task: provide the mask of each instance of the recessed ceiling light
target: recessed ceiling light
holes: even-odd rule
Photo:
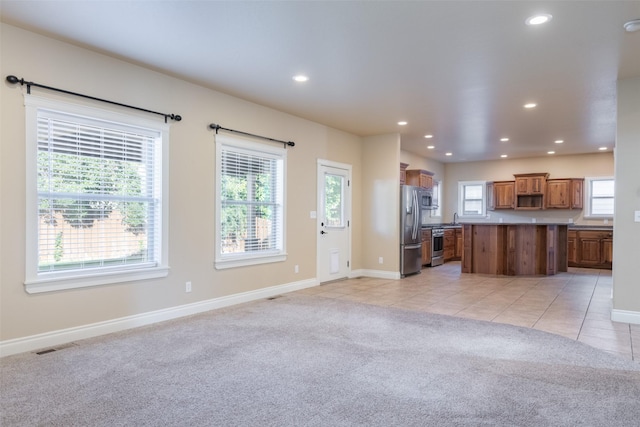
[[[435,148],[435,146],[431,145],[427,146],[427,149],[431,149],[430,150]]]
[[[509,156],[507,154],[503,154],[499,157],[503,158],[507,158]]]
[[[561,140],[555,140],[554,142],[557,144],[561,144],[565,141]]]
[[[538,105],[535,103],[526,103],[528,104],[524,104],[524,108],[530,109],[533,108],[534,108]]]
[[[538,25],[543,24],[548,22],[552,19],[552,15],[548,14],[538,14],[540,15],[535,15],[530,17],[526,19],[525,23],[528,25]]]
[[[294,80],[297,82],[304,82],[308,81],[309,78],[307,76],[303,75],[297,75],[293,77],[293,81]]]
[[[405,121],[399,121],[397,124],[401,126],[403,126],[407,125],[407,122]]]
[[[599,150],[602,151],[606,151],[607,149],[607,147],[600,147]]]
[[[500,141],[503,142],[508,142],[509,140],[509,138],[503,137],[505,138],[501,138]]]
[[[548,151],[547,154],[555,154],[555,151]]]
[[[429,139],[434,137],[432,136],[434,135],[429,134],[428,134],[423,137]]]
[[[448,152],[444,154],[447,156],[452,156],[452,153],[450,152]]]

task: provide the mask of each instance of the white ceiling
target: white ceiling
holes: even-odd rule
[[[544,156],[553,149],[556,155],[595,152],[604,145],[611,151],[616,139],[616,80],[640,76],[640,32],[626,33],[622,25],[627,21],[640,18],[640,1],[287,1],[148,1],[69,0],[23,1],[0,0],[3,21],[138,63],[185,79],[248,100],[359,135],[373,135],[401,132],[403,149],[444,162],[498,159],[504,153],[510,158]],[[554,15],[550,23],[537,27],[525,26],[525,18],[540,12]],[[293,74],[307,74],[310,80],[303,84],[292,81]],[[539,105],[531,111],[521,107],[528,101]],[[408,126],[397,126],[399,120],[407,120]],[[500,137],[510,137],[510,142],[500,142]],[[424,139],[424,134],[434,134],[431,140]],[[56,82],[37,82],[54,86]]]

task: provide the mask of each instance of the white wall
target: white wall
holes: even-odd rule
[[[634,212],[640,211],[640,77],[618,81],[618,109],[615,163],[615,218],[613,264],[613,309],[613,319],[640,324],[640,222],[634,222]]]
[[[381,277],[399,277],[399,182],[400,137],[398,133],[364,138],[363,143],[363,182],[367,187],[363,189],[363,214],[362,219],[364,227],[367,231],[362,233],[363,265],[369,275]],[[381,256],[383,263],[379,263]]]
[[[362,234],[367,232],[362,223],[362,190],[366,187],[362,181],[362,139],[358,137],[156,72],[130,63],[33,33],[1,23],[0,67],[3,83],[0,87],[0,218],[1,264],[0,279],[0,342],[179,307],[275,286],[316,280],[316,225],[308,212],[316,210],[316,166],[318,158],[349,164],[353,167],[352,269],[362,269]],[[4,77],[11,74],[42,84],[153,110],[183,115],[183,121],[171,124],[170,155],[169,276],[163,279],[124,283],[58,292],[30,295],[24,291],[25,241],[25,140],[24,87],[6,84]],[[214,132],[207,128],[210,123],[274,138],[295,141],[296,147],[288,149],[287,194],[287,260],[283,262],[217,271],[214,267]],[[70,102],[88,104],[107,109],[118,109],[107,105],[32,88],[37,95],[63,98]],[[194,291],[185,294],[185,281],[192,281]],[[366,179],[376,179],[376,170],[369,170]],[[294,265],[299,265],[299,273],[294,272]]]

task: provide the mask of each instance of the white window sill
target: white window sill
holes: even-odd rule
[[[25,288],[26,292],[31,294],[81,288],[126,282],[158,278],[168,276],[169,269],[168,265],[163,267],[154,267],[124,271],[108,272],[96,272],[92,274],[72,275],[67,274],[63,275],[58,274],[49,276],[42,274],[38,277],[34,279],[25,281]]]
[[[231,259],[216,260],[214,264],[215,269],[224,269],[240,267],[285,261],[287,256],[286,254],[280,254],[276,255],[271,255],[267,256],[246,258],[246,257],[241,258],[239,257]]]

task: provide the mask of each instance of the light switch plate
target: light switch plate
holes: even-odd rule
[[[640,222],[640,211],[635,211],[634,216],[634,221],[636,222]]]

